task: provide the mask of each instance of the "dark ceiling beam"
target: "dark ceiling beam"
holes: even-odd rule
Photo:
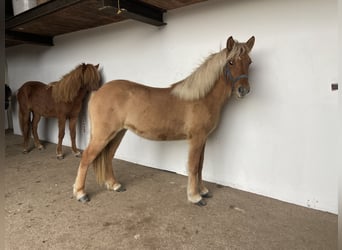
[[[83,0],[51,0],[45,4],[41,4],[29,10],[31,11],[21,13],[15,16],[11,17],[6,20],[5,28],[6,30],[14,28],[19,25],[24,24],[30,21],[35,19],[49,14],[59,10],[75,4],[82,1]]]
[[[99,9],[101,10],[114,15],[119,15],[125,18],[132,19],[149,24],[157,26],[162,26],[167,24],[163,20],[163,13],[166,11],[164,10],[137,0],[102,0],[102,7]]]
[[[53,46],[53,38],[48,36],[44,36],[31,34],[22,32],[10,31],[6,31],[5,36],[5,40],[10,42],[11,41],[15,42],[26,43],[42,45],[49,46]]]

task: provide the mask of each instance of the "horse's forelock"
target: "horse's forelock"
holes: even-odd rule
[[[90,90],[95,90],[99,88],[100,80],[100,76],[97,67],[91,64],[87,64],[85,67],[82,77],[83,79],[83,86],[89,89]]]
[[[236,41],[231,51],[230,50],[227,56],[227,61],[228,61],[234,58],[239,57],[244,54],[246,53],[247,55],[250,51],[250,48],[248,47],[246,43],[240,43]]]

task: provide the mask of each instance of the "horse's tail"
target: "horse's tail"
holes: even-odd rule
[[[107,173],[110,169],[113,166],[110,164],[108,164],[108,158],[110,153],[111,143],[110,141],[95,159],[93,162],[94,171],[96,176],[96,180],[98,184],[102,184],[105,183],[106,179]]]
[[[93,160],[93,165],[96,177],[96,179],[99,184],[103,184],[106,180],[108,173],[112,172],[112,164],[111,164],[114,154],[126,132],[126,130],[120,130],[115,136],[104,148],[98,155],[94,161]]]
[[[94,161],[92,163],[94,170],[97,183],[101,185],[101,184],[105,183],[106,179],[106,174],[107,170],[106,169],[108,156],[109,154],[110,142],[109,142],[96,157]],[[91,137],[92,137],[94,125],[92,124],[93,122],[92,114],[91,109],[92,98],[94,97],[94,93],[91,93],[89,98],[88,105],[88,113],[91,126],[90,128],[91,132],[90,131]]]

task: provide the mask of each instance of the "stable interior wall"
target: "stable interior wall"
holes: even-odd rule
[[[231,35],[240,41],[245,41],[254,34],[256,41],[251,57],[253,61],[250,71],[251,94],[242,100],[230,99],[224,109],[219,127],[208,139],[205,155],[203,175],[205,180],[225,185],[315,209],[338,213],[337,176],[338,168],[337,155],[338,109],[338,91],[331,91],[331,83],[337,82],[338,73],[337,42],[337,2],[333,0],[298,1],[262,0],[244,0],[240,1],[214,0],[168,12],[165,16],[167,26],[159,28],[134,21],[128,21],[55,37],[53,47],[24,45],[6,49],[10,87],[15,91],[27,80],[37,80],[49,83],[56,80],[82,62],[100,64],[104,82],[115,79],[127,79],[157,87],[165,87],[186,77],[211,53],[216,52],[225,47],[226,39]],[[186,175],[187,153],[187,141],[156,142],[143,139],[129,132],[125,137],[116,154],[117,158]],[[57,123],[55,119],[42,119],[38,132],[43,140],[57,142]],[[89,139],[89,128],[85,108],[78,122],[78,146],[84,150]],[[21,134],[17,118],[17,108],[14,103],[14,134]],[[70,145],[69,133],[67,129],[63,144]],[[68,158],[63,160],[68,164]]]

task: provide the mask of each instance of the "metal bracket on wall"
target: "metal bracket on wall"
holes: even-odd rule
[[[102,6],[99,10],[109,13],[109,12],[115,15],[119,15],[125,18],[130,19],[136,20],[142,22],[156,26],[162,26],[167,24],[163,20],[163,15],[166,11],[162,9],[156,7],[136,0],[102,0]]]
[[[338,83],[332,83],[331,86],[331,90],[334,91],[338,90]]]

